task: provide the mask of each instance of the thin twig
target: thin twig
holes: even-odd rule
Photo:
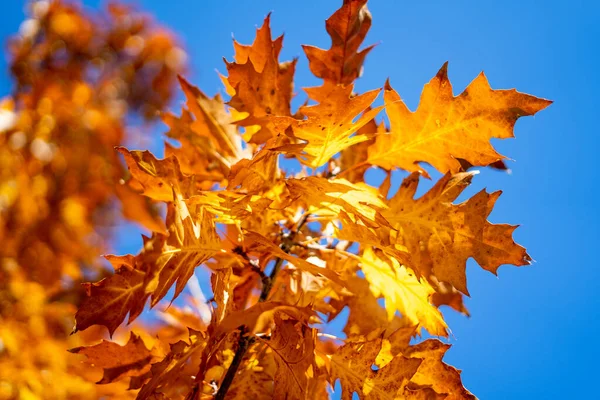
[[[227,393],[232,383],[243,360],[244,356],[248,349],[256,339],[248,334],[247,327],[241,325],[240,330],[240,337],[235,355],[215,396],[215,400],[224,400]],[[258,302],[264,302],[268,297],[274,282],[284,260],[278,257],[273,268],[267,279],[263,279],[263,285]],[[289,233],[281,245],[281,250],[288,254],[294,243],[295,237],[308,220],[309,214],[305,213],[299,220],[295,229]]]
[[[215,400],[224,400],[227,392],[233,381],[239,367],[248,348],[253,344],[255,339],[247,334],[248,332],[246,327],[242,326],[240,330],[240,335],[239,344],[231,364],[215,396]]]

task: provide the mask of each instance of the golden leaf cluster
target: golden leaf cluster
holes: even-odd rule
[[[370,47],[361,47],[372,22],[365,0],[347,0],[325,23],[332,42],[329,50],[303,46],[312,72],[323,85],[305,89],[309,101],[294,112],[291,106],[296,61],[279,61],[284,37],[273,38],[268,15],[251,46],[234,42],[235,54],[222,78],[229,101],[220,96],[210,97],[181,77],[179,82],[186,99],[179,115],[163,111],[162,118],[168,128],[164,159],[147,152],[120,147],[109,155],[123,154],[130,176],[116,193],[123,198],[124,213],[150,230],[138,255],[106,255],[115,272],[87,284],[75,315],[75,337],[103,325],[111,336],[136,320],[147,306],[161,308],[165,326],[154,335],[139,327],[123,345],[108,341],[71,350],[88,357],[86,362],[102,369],[99,384],[120,383],[129,389],[112,395],[142,399],[326,399],[335,383],[340,382],[342,398],[389,399],[474,399],[461,382],[460,371],[442,361],[449,345],[437,339],[418,340],[424,332],[444,339],[449,331],[440,309],[443,304],[467,315],[462,296],[467,295],[466,260],[472,258],[483,268],[494,273],[502,264],[527,265],[532,258],[511,237],[516,226],[490,223],[487,219],[501,192],[480,192],[462,202],[455,202],[476,174],[469,167],[502,166],[503,157],[492,148],[491,138],[511,138],[517,118],[534,114],[552,102],[510,90],[493,90],[482,73],[459,96],[454,96],[445,65],[424,88],[417,111],[411,112],[387,81],[382,88],[359,94],[353,88]],[[424,196],[414,197],[421,180],[429,178],[425,163],[443,175]],[[193,273],[200,267],[209,269],[212,294],[204,296]],[[388,178],[378,187],[370,186],[363,176],[368,168],[384,169]],[[346,308],[349,313],[341,335],[331,335],[328,328]],[[185,299],[192,307],[162,306],[166,297],[172,302],[183,294],[187,284],[192,295]],[[396,193],[390,193],[392,172],[409,171]],[[164,219],[151,214],[152,205],[165,208]],[[375,119],[384,109],[390,124]],[[383,106],[375,104],[383,91]]]

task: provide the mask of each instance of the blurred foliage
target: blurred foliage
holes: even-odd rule
[[[137,194],[121,190],[119,184],[125,173],[114,147],[125,142],[131,121],[152,123],[173,97],[176,77],[184,68],[186,56],[171,33],[155,23],[147,16],[121,4],[111,2],[104,12],[91,12],[72,2],[54,1],[38,1],[27,4],[27,18],[20,26],[19,33],[9,41],[8,48],[10,70],[14,81],[14,92],[1,102],[0,117],[0,399],[38,399],[92,399],[112,392],[111,386],[96,386],[83,375],[95,372],[79,368],[80,356],[68,354],[67,349],[102,337],[97,329],[82,336],[67,336],[72,329],[74,312],[83,292],[79,283],[85,278],[98,277],[104,273],[97,256],[106,248],[107,227],[114,225],[119,216],[116,212],[115,193],[124,202],[144,202]]]

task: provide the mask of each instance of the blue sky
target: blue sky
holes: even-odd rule
[[[372,1],[373,26],[365,43],[380,43],[367,58],[364,76],[356,83],[357,92],[381,87],[387,77],[412,110],[416,107],[423,85],[449,60],[449,75],[457,94],[483,69],[494,89],[512,88],[556,101],[535,117],[522,118],[516,125],[516,139],[494,142],[501,153],[517,161],[509,163],[512,175],[484,169],[476,178],[470,193],[485,188],[504,191],[490,220],[522,225],[514,235],[537,262],[529,268],[501,267],[498,278],[469,262],[468,275],[471,298],[466,302],[473,317],[467,318],[453,312],[445,312],[454,337],[446,361],[463,370],[464,385],[482,399],[580,398],[593,396],[599,350],[590,335],[598,329],[600,274],[594,254],[598,246],[597,159],[600,80],[596,65],[600,48],[600,4],[595,0],[547,1],[522,0],[490,1]],[[232,58],[232,33],[241,43],[250,43],[265,15],[271,10],[274,34],[286,33],[281,59],[299,58],[296,77],[297,105],[305,98],[299,88],[320,83],[311,76],[300,45],[304,43],[328,48],[329,42],[323,22],[342,2],[309,0],[301,2],[254,0],[236,1],[140,0],[136,3],[179,34],[190,57],[189,80],[211,95],[222,88],[214,69],[225,70],[221,57]],[[0,38],[16,31],[24,15],[19,1],[3,2],[0,17]],[[7,94],[11,87],[4,59],[0,69],[0,91]],[[137,238],[121,243],[119,247],[128,250],[138,244]]]

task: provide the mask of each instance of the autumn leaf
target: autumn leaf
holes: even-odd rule
[[[414,358],[408,358],[401,355],[396,356],[382,368],[373,369],[373,365],[377,366],[376,357],[381,349],[382,339],[365,342],[348,343],[341,347],[337,351],[331,358],[331,384],[340,379],[343,400],[348,400],[352,398],[354,392],[358,393],[361,399],[375,399],[379,400],[388,399],[392,400],[396,398],[398,391],[409,381],[419,368],[421,360]]]
[[[149,266],[145,281],[146,291],[152,293],[151,306],[155,305],[165,296],[172,286],[176,283],[173,299],[180,294],[197,267],[207,261],[220,250],[220,242],[214,226],[214,221],[208,212],[201,209],[192,208],[191,212],[179,194],[175,193],[176,203],[173,209],[173,223],[171,227],[171,234],[164,246],[153,255],[154,262]]]
[[[401,328],[409,326],[414,331],[414,325],[410,320],[406,321],[402,317],[395,315],[390,319],[386,310],[382,307],[378,298],[374,296],[369,284],[366,280],[358,277],[354,277],[348,280],[348,284],[350,295],[342,297],[342,300],[335,300],[331,301],[333,307],[340,310],[347,306],[349,310],[348,320],[344,328],[344,332],[350,340],[359,341],[357,340],[375,339],[381,336],[386,336]]]
[[[449,329],[439,309],[443,304],[465,314],[466,262],[470,257],[495,274],[501,264],[526,265],[531,260],[524,248],[513,242],[514,225],[492,224],[487,220],[500,193],[482,191],[455,205],[474,174],[465,170],[482,165],[505,169],[504,158],[491,146],[491,140],[512,137],[516,120],[545,108],[551,102],[511,90],[492,90],[483,73],[455,97],[444,66],[424,89],[416,112],[411,112],[387,81],[384,90],[384,106],[374,107],[380,89],[357,92],[354,83],[372,46],[360,49],[372,22],[365,0],[345,0],[325,24],[332,43],[328,51],[304,45],[311,72],[324,83],[305,90],[309,98],[295,111],[291,107],[296,61],[279,63],[284,37],[272,38],[269,14],[250,45],[234,44],[235,55],[222,79],[228,98],[211,97],[179,75],[179,85],[185,98],[180,115],[165,111],[165,96],[146,100],[132,94],[140,83],[127,74],[96,84],[81,77],[81,67],[32,83],[26,70],[20,74],[25,90],[5,107],[10,122],[0,136],[0,154],[11,172],[9,182],[0,176],[0,197],[6,198],[10,214],[7,225],[0,220],[0,236],[6,243],[2,258],[0,296],[24,314],[12,312],[0,300],[0,315],[10,315],[7,327],[0,327],[0,339],[12,358],[32,340],[17,335],[24,322],[49,321],[31,335],[39,339],[69,318],[70,309],[54,310],[71,299],[77,306],[74,352],[88,356],[88,362],[104,369],[103,387],[87,397],[196,400],[258,398],[326,399],[339,381],[342,399],[461,399],[474,398],[461,382],[460,371],[442,362],[449,345],[433,339],[421,340],[420,333],[447,337]],[[104,271],[80,293],[63,287],[85,275],[82,265],[94,257],[83,237],[97,239],[95,215],[110,204],[115,193],[121,200],[123,214],[152,231],[137,255],[107,256],[115,273]],[[125,124],[102,94],[122,79],[132,107],[157,110],[167,128],[163,160],[148,152],[118,147]],[[115,18],[127,20],[130,33],[118,33],[105,45],[135,59],[122,68],[129,72],[160,59],[173,43],[162,33],[147,37],[148,47],[134,37],[143,35],[123,7],[111,6]],[[149,298],[153,309],[170,293],[183,304],[166,304],[156,324],[136,326],[145,339],[152,332],[152,351],[134,334],[125,345],[100,340],[103,324],[111,336],[121,324],[137,319]],[[72,11],[62,10],[59,18],[46,23],[58,36],[89,43],[98,35]],[[29,160],[32,145],[25,151],[10,151],[22,131],[26,141],[51,138],[70,152],[47,145],[47,152],[61,151],[61,158]],[[79,153],[53,131],[67,132],[68,138],[92,128],[100,135]],[[415,199],[420,177],[428,177],[420,163],[428,163],[445,175],[424,195]],[[24,365],[47,366],[32,353],[54,356],[56,345],[44,343],[24,357]],[[386,170],[376,188],[367,171],[372,166]],[[88,186],[85,174],[68,175],[84,166],[91,179],[91,193],[75,188]],[[413,172],[394,193],[399,168]],[[151,94],[146,87],[161,88],[164,77],[141,86],[141,94]],[[25,64],[15,59],[14,67],[35,66],[23,47]],[[118,156],[123,156],[130,174],[125,181]],[[390,126],[375,117],[385,107]],[[203,274],[210,274],[210,289],[199,283]],[[19,376],[17,362],[8,365],[11,376]],[[333,322],[344,333],[338,337],[329,329]],[[153,211],[155,206],[166,209],[164,218]],[[26,373],[37,378],[41,367]],[[97,371],[83,373],[88,382]],[[5,371],[5,357],[0,357],[0,370]],[[47,221],[51,229],[40,232]],[[132,55],[139,51],[144,62]]]
[[[257,193],[272,188],[277,180],[281,177],[278,160],[278,154],[266,146],[249,159],[241,159],[231,167],[231,171],[228,177],[228,190],[237,190],[244,191],[248,193]]]
[[[305,89],[309,96],[320,103],[314,105],[301,107],[299,112],[306,117],[303,121],[288,117],[280,117],[271,119],[278,126],[278,130],[282,130],[285,125],[291,125],[293,137],[306,143],[300,156],[302,161],[311,167],[317,168],[327,163],[334,155],[351,146],[369,139],[369,135],[355,133],[364,126],[376,116],[383,107],[369,108],[379,93],[378,89],[357,96],[352,95],[352,85],[342,86],[325,85],[320,87]]]
[[[419,385],[428,386],[440,394],[446,394],[448,400],[457,399],[476,399],[471,393],[463,387],[460,376],[460,371],[444,363],[442,359],[450,346],[434,339],[430,339],[410,347],[402,353],[412,358],[421,359],[422,361],[411,381]]]
[[[233,124],[231,115],[226,112],[225,104],[218,95],[211,99],[206,96],[201,90],[187,82],[184,78],[180,76],[179,81],[185,95],[188,108],[195,117],[195,121],[189,124],[190,130],[199,136],[206,136],[213,144],[215,158],[227,157],[230,160],[237,160],[243,152],[242,148],[241,139]],[[192,146],[194,143],[194,137],[185,138]]]
[[[459,96],[454,97],[451,85],[447,75],[447,62],[432,80],[424,87],[419,106],[413,114],[387,82],[385,88],[384,99],[391,126],[391,133],[377,136],[375,144],[369,148],[368,163],[390,170],[394,168],[425,172],[417,163],[426,161],[442,173],[459,171],[461,167],[458,157],[475,166],[486,166],[506,158],[495,151],[489,140],[493,138],[504,139],[514,137],[513,130],[515,123],[520,117],[532,115],[550,105],[551,101],[524,94],[513,90],[492,90],[484,74],[480,74]]]
[[[495,273],[501,264],[512,264],[517,266],[528,265],[531,259],[524,249],[513,241],[512,233],[517,227],[504,224],[491,224],[486,220],[501,192],[488,193],[484,190],[459,205],[451,204],[471,182],[474,173],[447,174],[428,192],[418,200],[413,199],[419,180],[419,175],[414,173],[404,180],[399,191],[389,202],[389,209],[383,212],[384,216],[398,232],[398,241],[408,248],[414,265],[425,275],[433,273],[438,280],[450,283],[463,293],[468,294],[466,283],[466,260],[472,256],[482,268]]]
[[[283,35],[273,41],[271,37],[270,20],[270,14],[265,20],[262,27],[257,30],[256,38],[252,46],[243,46],[234,41],[234,46],[236,51],[235,62],[230,63],[226,61],[229,76],[224,80],[227,84],[228,92],[232,97],[229,104],[239,112],[247,113],[248,118],[238,123],[245,126],[250,125],[255,125],[263,118],[271,115],[286,116],[291,115],[290,106],[293,85],[292,81],[295,69],[296,60],[279,64],[278,59],[282,47]],[[273,135],[270,131],[264,129],[253,135],[250,141],[254,143],[264,143]]]
[[[223,334],[233,331],[241,326],[245,326],[251,331],[257,328],[256,325],[260,322],[260,328],[264,328],[266,321],[272,321],[275,317],[275,313],[280,312],[286,314],[295,319],[307,322],[310,316],[309,308],[302,309],[294,306],[290,306],[279,302],[268,301],[256,304],[244,310],[236,311],[230,313],[220,322],[214,336],[218,337]]]
[[[386,226],[380,227],[368,227],[358,219],[355,221],[347,214],[342,210],[338,215],[342,228],[334,227],[335,237],[342,240],[359,243],[365,246],[372,246],[381,250],[387,256],[401,263],[409,265],[411,264],[410,254],[405,246],[392,242],[389,235],[385,235],[388,231]]]
[[[221,191],[216,192],[206,191],[192,196],[183,201],[190,206],[195,206],[212,214],[216,217],[216,222],[226,224],[237,223],[255,213],[261,213],[265,211],[272,202],[272,200],[258,196],[239,194],[235,192]]]
[[[345,0],[343,6],[334,13],[326,22],[326,29],[331,38],[332,44],[330,50],[323,50],[312,46],[302,45],[309,61],[309,66],[314,75],[325,80],[338,84],[350,84],[362,73],[362,65],[367,54],[375,46],[370,46],[362,50],[358,51],[371,25],[371,16],[366,6],[367,0]]]
[[[169,398],[169,391],[176,390],[170,395],[175,396],[177,392],[177,381],[181,379],[189,386],[192,382],[192,378],[183,374],[183,372],[193,357],[197,357],[206,346],[206,338],[194,334],[190,337],[190,343],[181,340],[170,345],[170,350],[166,356],[160,362],[153,364],[150,371],[151,375],[150,380],[143,385],[137,395],[136,399],[142,399],[153,398],[149,396],[167,396],[165,398]]]
[[[145,241],[145,251],[136,256],[108,256],[109,261],[115,266],[115,274],[94,284],[88,283],[84,284],[88,295],[80,307],[76,315],[76,331],[85,329],[92,325],[99,324],[107,327],[111,336],[129,313],[129,323],[137,318],[143,309],[147,298],[151,297],[152,307],[165,297],[168,291],[175,285],[174,299],[181,293],[196,267],[208,260],[219,250],[219,241],[209,212],[200,212],[197,222],[192,221],[192,215],[180,196],[176,195],[176,204],[169,213],[168,217],[170,234],[168,238],[158,234]]]
[[[243,374],[239,375],[232,385],[227,394],[227,399],[236,400],[254,399],[259,400],[269,400],[273,399],[273,378],[259,367],[255,369],[245,369]]]
[[[391,259],[391,264],[379,258],[371,249],[367,248],[361,258],[361,270],[365,273],[365,278],[370,284],[371,290],[376,297],[383,296],[389,320],[393,318],[394,314],[398,311],[415,325],[426,329],[431,335],[447,336],[447,326],[439,310],[431,304],[430,298],[434,291],[424,278],[417,278],[413,271],[398,263],[395,259]]]
[[[171,157],[161,160],[156,159],[149,151],[130,151],[121,147],[117,149],[124,157],[132,177],[136,184],[140,184],[143,194],[153,200],[160,201],[171,201],[173,198],[173,193],[174,187],[179,193],[184,192],[189,188],[185,186],[181,186],[181,183],[185,181],[184,176],[181,172],[177,158]]]
[[[274,379],[274,398],[308,399],[308,387],[310,379],[316,368],[314,357],[315,337],[316,332],[298,321],[275,317],[275,328],[272,339],[268,344],[270,349],[274,352],[277,369]]]
[[[84,330],[93,325],[105,325],[111,337],[117,328],[129,314],[129,323],[142,313],[148,295],[144,288],[145,273],[135,269],[130,260],[124,259],[115,259],[114,263],[121,263],[113,275],[96,283],[85,283],[84,287],[87,295],[80,306],[75,316],[76,325],[73,332]]]
[[[379,216],[379,211],[388,207],[376,191],[364,184],[354,184],[340,178],[336,179],[326,179],[322,177],[307,177],[300,179],[287,179],[285,183],[293,197],[299,199],[308,206],[308,213],[331,214],[336,215],[343,211],[349,214],[353,214],[360,217],[363,222],[377,222],[382,224],[386,223]]]
[[[70,352],[87,356],[87,363],[104,369],[104,377],[97,383],[104,384],[130,377],[141,376],[150,371],[151,362],[155,360],[155,357],[150,350],[146,348],[145,344],[139,336],[131,332],[129,340],[123,347],[113,342],[104,340],[99,344],[92,346],[74,348],[69,350]]]
[[[373,145],[377,136],[386,132],[386,127],[382,120],[379,124],[373,119],[357,131],[358,134],[367,134],[372,137],[368,140],[349,147],[342,151],[338,160],[336,159],[337,167],[344,171],[344,178],[354,183],[362,181],[365,171],[370,167],[367,161],[369,148]]]

